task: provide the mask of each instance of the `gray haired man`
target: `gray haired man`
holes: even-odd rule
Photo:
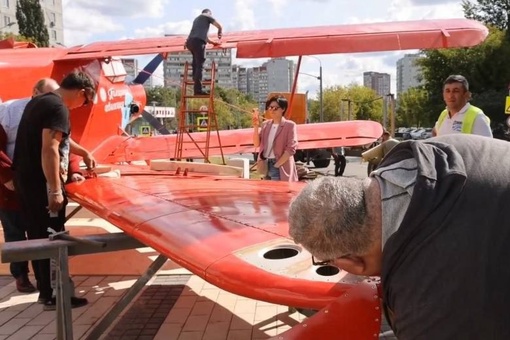
[[[304,188],[291,204],[289,214],[290,234],[298,244],[309,250],[319,264],[331,264],[357,275],[381,276],[384,310],[398,339],[510,339],[510,324],[508,320],[508,307],[510,303],[510,229],[507,216],[510,209],[510,183],[508,176],[510,167],[509,146],[507,142],[474,135],[463,134],[454,136],[449,135],[422,141],[406,141],[395,146],[368,179],[363,179],[325,177],[314,181]]]

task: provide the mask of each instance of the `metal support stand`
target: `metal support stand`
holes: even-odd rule
[[[56,300],[57,308],[57,339],[68,340],[73,340],[72,314],[71,309],[71,298],[73,294],[71,291],[69,276],[68,258],[68,251],[67,247],[59,247],[58,251],[57,270]]]
[[[86,340],[98,340],[103,334],[112,324],[118,316],[133,300],[147,283],[164,264],[168,260],[164,255],[159,255],[153,263],[149,267],[146,272],[142,275],[128,291],[102,319],[99,323],[90,333],[86,338]]]
[[[71,307],[71,298],[74,294],[73,284],[69,275],[69,256],[100,253],[145,247],[146,245],[135,239],[123,233],[116,233],[89,235],[78,238],[71,236],[68,231],[57,232],[48,227],[49,239],[38,239],[5,243],[1,248],[1,262],[6,263],[45,259],[51,259],[54,264],[55,272],[55,281],[54,288],[56,296],[57,319],[56,324],[57,340],[73,340],[73,329]],[[124,296],[92,331],[87,339],[97,340],[123,310],[162,266],[168,259],[161,254],[150,266],[144,275],[140,277]]]

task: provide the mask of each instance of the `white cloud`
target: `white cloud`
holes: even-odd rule
[[[124,0],[120,3],[115,1],[93,0],[63,0],[63,6],[65,10],[69,7],[74,8],[88,10],[98,13],[108,13],[109,16],[118,17],[127,17],[131,18],[148,17],[162,17],[165,13],[164,9],[169,5],[169,0],[152,0],[148,2],[144,0]]]
[[[170,34],[187,35],[191,29],[192,23],[190,20],[182,20],[184,21],[172,22],[168,22],[152,27],[146,27],[133,30],[135,35],[138,38],[156,37],[165,35],[166,34]]]
[[[281,17],[281,15],[282,17],[284,12],[283,10],[289,2],[289,0],[267,0],[267,2],[271,5],[272,9],[272,12]]]
[[[112,20],[108,17],[90,10],[71,7],[64,10],[64,31],[65,45],[70,46],[91,42],[91,39],[94,34],[101,34],[107,32],[112,32],[121,31],[123,27]]]
[[[256,28],[254,6],[258,3],[254,0],[235,0],[235,10],[233,11],[236,15],[231,24],[233,30],[252,30]]]

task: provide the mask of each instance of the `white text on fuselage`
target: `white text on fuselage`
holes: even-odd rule
[[[122,110],[124,107],[124,100],[125,96],[129,93],[129,89],[125,88],[109,88],[107,92],[107,98],[108,102],[105,105],[104,111],[109,112],[118,110]],[[122,98],[122,101],[119,101],[111,102],[115,100],[120,100],[118,99]]]
[[[105,104],[104,110],[105,112],[109,112],[117,110],[122,110],[124,107],[124,102],[116,102],[112,103],[109,103]]]
[[[111,101],[115,98],[120,97],[124,98],[125,96],[129,91],[129,90],[125,88],[123,89],[110,88],[109,90],[108,88],[108,100]]]

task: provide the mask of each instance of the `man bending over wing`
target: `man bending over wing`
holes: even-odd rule
[[[510,165],[508,142],[474,135],[459,134],[432,138],[425,141],[407,141],[399,143],[382,161],[378,169],[365,179],[323,177],[308,184],[291,204],[289,214],[290,235],[314,256],[318,264],[331,264],[356,275],[381,276],[384,310],[398,339],[484,339],[499,340],[510,339],[509,307],[510,303],[510,227],[508,221],[510,206],[510,183],[508,176]]]

